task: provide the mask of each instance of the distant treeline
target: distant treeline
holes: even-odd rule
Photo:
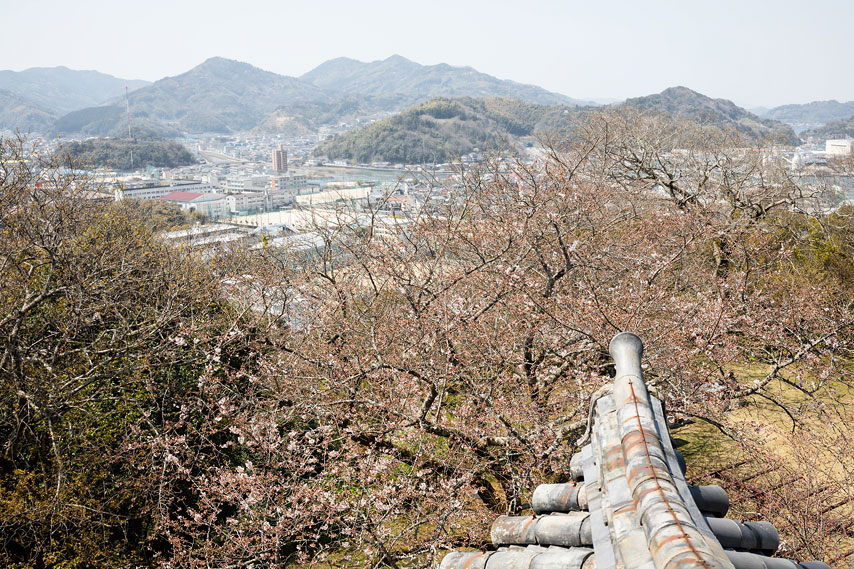
[[[184,146],[177,142],[169,140],[136,141],[132,144],[126,139],[92,139],[84,141],[67,143],[61,146],[59,152],[63,163],[79,167],[101,167],[120,170],[131,170],[131,150],[133,154],[133,168],[143,168],[148,166],[159,167],[178,167],[195,163],[196,159]]]

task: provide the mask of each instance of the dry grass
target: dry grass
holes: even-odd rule
[[[791,558],[822,559],[837,568],[848,567],[852,559],[851,527],[846,527],[854,518],[854,388],[843,382],[830,383],[811,396],[783,381],[769,383],[765,394],[769,397],[752,396],[741,406],[733,409],[723,420],[731,438],[710,424],[699,421],[674,430],[673,434],[688,465],[688,476],[700,483],[719,483],[726,489],[734,502],[729,517],[736,519],[765,519],[775,524],[783,540],[780,555]],[[767,373],[763,365],[734,367],[735,374],[747,384],[763,377]]]

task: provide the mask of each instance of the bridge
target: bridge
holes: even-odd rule
[[[729,509],[729,498],[721,486],[692,486],[685,480],[685,460],[674,450],[661,402],[648,393],[641,371],[642,342],[636,335],[623,332],[610,342],[610,352],[617,369],[613,383],[594,395],[582,448],[570,461],[571,483],[539,485],[534,491],[531,502],[534,516],[500,516],[491,527],[492,550],[484,552],[451,552],[444,557],[440,569],[830,569],[825,563],[772,557],[781,542],[776,528],[768,522],[741,522],[724,517]]]

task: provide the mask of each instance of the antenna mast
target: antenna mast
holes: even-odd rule
[[[133,150],[133,140],[131,134],[131,128],[129,108],[129,102],[128,87],[125,85],[127,117],[128,133],[130,153],[131,171],[132,175],[134,171]]]

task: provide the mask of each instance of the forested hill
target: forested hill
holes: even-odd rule
[[[40,107],[59,114],[81,108],[103,103],[109,99],[124,95],[125,87],[134,90],[150,84],[146,81],[125,79],[91,70],[73,70],[61,66],[50,68],[32,68],[22,71],[0,70],[0,89],[10,91]]]
[[[127,136],[127,117],[126,110],[119,106],[102,106],[83,109],[66,114],[55,121],[50,132],[55,135],[60,134],[74,133],[87,136],[103,136],[115,138],[122,138]],[[148,139],[179,138],[182,134],[180,130],[161,121],[145,117],[133,117],[131,120],[132,130],[136,139]]]
[[[322,101],[292,101],[282,105],[262,119],[249,133],[254,134],[264,134],[279,133],[292,136],[298,136],[316,132],[320,126],[332,124],[366,122],[371,119],[384,118],[394,109],[403,109],[411,106],[406,96],[392,94],[383,96],[363,95],[344,96]]]
[[[793,126],[796,131],[815,129],[825,124],[854,116],[854,101],[842,102],[834,100],[816,101],[805,104],[792,104],[775,107],[760,114],[764,117],[781,121]]]
[[[319,88],[294,78],[262,70],[246,63],[215,57],[178,76],[164,78],[130,94],[130,107],[135,117],[145,117],[162,126],[166,125],[187,132],[237,132],[251,129],[267,115],[283,104],[305,101],[326,101],[330,97]],[[58,122],[74,127],[74,132],[85,132],[104,136],[115,130],[124,108],[124,101],[115,101],[113,105],[83,109],[69,117],[64,117]]]
[[[215,57],[180,75],[168,77],[130,93],[130,107],[133,118],[144,118],[150,131],[160,131],[164,137],[168,129],[191,133],[216,133],[243,132],[300,134],[326,124],[364,120],[400,111],[434,97],[515,97],[532,103],[577,105],[581,102],[536,86],[501,80],[468,67],[454,67],[444,64],[425,66],[398,56],[393,56],[383,61],[368,63],[342,58],[329,61],[298,79],[262,70],[246,63]],[[126,109],[124,99],[118,99],[101,106],[78,109],[56,120],[54,132],[107,136],[114,134],[122,124]]]
[[[454,160],[476,149],[492,150],[512,145],[517,137],[530,136],[542,131],[557,130],[568,127],[570,119],[579,110],[573,106],[532,104],[518,99],[498,98],[477,99],[473,98],[436,98],[389,118],[337,136],[326,141],[315,150],[316,156],[326,156],[332,160],[345,159],[360,163],[383,161],[399,163],[438,163]]]
[[[128,80],[97,72],[72,70],[65,67],[33,68],[22,71],[0,70],[0,130],[6,130],[46,134],[51,132],[55,120],[60,116],[73,110],[98,104],[124,93],[125,86],[134,89],[147,85],[146,81]]]
[[[131,170],[131,145],[127,139],[90,139],[82,142],[72,142],[62,145],[58,151],[66,163],[70,163],[78,168],[101,167],[120,170]],[[155,167],[177,167],[195,163],[196,159],[184,146],[177,142],[169,140],[151,140],[133,142],[133,164],[134,168]]]
[[[382,96],[392,93],[411,97],[413,102],[436,97],[512,97],[539,104],[554,104],[585,105],[590,103],[545,90],[540,87],[497,78],[469,67],[455,67],[447,64],[421,65],[397,54],[382,60],[367,63],[343,57],[327,61],[299,78],[324,89],[340,93]]]
[[[830,122],[820,127],[805,131],[801,135],[805,137],[812,136],[821,139],[839,139],[849,137],[854,137],[854,115],[848,117]]]
[[[5,129],[13,130],[17,129],[23,132],[43,132],[49,129],[56,117],[55,112],[35,102],[8,90],[0,89],[0,130]]]
[[[713,99],[684,87],[679,86],[669,88],[660,93],[642,97],[627,99],[622,105],[644,111],[659,112],[691,119],[724,129],[733,129],[758,142],[770,142],[790,144],[797,144],[799,140],[790,126],[775,120],[762,118],[724,99]]]

